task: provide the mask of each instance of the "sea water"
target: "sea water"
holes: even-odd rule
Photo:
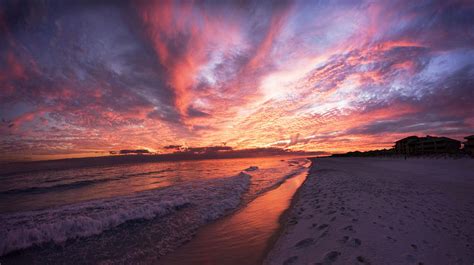
[[[276,187],[286,179],[304,171],[308,164],[305,158],[266,158],[229,159],[131,164],[52,171],[47,171],[0,176],[0,250],[3,260],[34,262],[68,262],[72,257],[76,263],[98,262],[107,263],[123,260],[128,261],[159,258],[171,252],[191,239],[201,227],[229,213],[245,207],[251,201]]]

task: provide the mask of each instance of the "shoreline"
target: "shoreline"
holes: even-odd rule
[[[306,172],[301,172],[293,176],[286,179],[275,187],[259,196],[240,209],[200,228],[191,241],[165,256],[163,256],[157,264],[174,264],[178,265],[185,264],[261,264],[277,238],[277,231],[282,227],[281,218],[284,212],[288,210],[296,193],[307,178]]]
[[[262,264],[265,264],[267,258],[270,254],[274,248],[279,239],[284,233],[286,230],[287,223],[290,216],[291,210],[295,208],[296,204],[298,201],[301,191],[302,187],[304,187],[309,178],[310,172],[313,165],[313,157],[309,157],[308,160],[310,160],[310,164],[308,168],[307,172],[305,172],[306,176],[305,179],[299,188],[295,192],[290,200],[290,204],[282,213],[278,219],[278,227],[276,231],[270,237],[262,254],[262,261],[261,259]]]
[[[474,166],[471,159],[448,160],[426,159],[409,160],[386,158],[311,158],[311,163],[306,180],[294,195],[290,206],[281,217],[282,223],[276,239],[263,264],[452,264],[471,264],[474,260],[474,200],[471,195],[474,188]]]
[[[24,161],[20,161],[1,163],[0,160],[0,165],[3,166],[0,177],[42,171],[56,171],[76,169],[95,167],[105,167],[126,165],[135,164],[160,163],[215,160],[239,159],[258,158],[290,158],[307,157],[307,154],[291,153],[283,153],[279,154],[265,154],[243,155],[239,155],[235,154],[227,155],[206,154],[202,155],[176,154],[148,155],[113,155],[93,157],[72,158],[52,160]]]

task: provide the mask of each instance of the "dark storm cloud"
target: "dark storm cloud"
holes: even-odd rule
[[[125,113],[135,109],[152,112],[164,108],[172,103],[173,94],[161,77],[162,68],[153,55],[153,50],[141,41],[139,33],[129,28],[133,18],[125,17],[127,4],[115,5],[108,1],[93,4],[92,2],[72,2],[71,6],[59,1],[44,2],[24,2],[9,9],[13,10],[7,20],[10,42],[15,43],[6,50],[15,54],[25,53],[29,61],[24,60],[19,62],[25,70],[25,78],[12,81],[16,91],[3,96],[4,104],[14,104],[20,101],[35,105],[37,109],[47,108],[51,112],[60,112],[64,117],[72,116],[71,122],[119,125],[140,122],[140,119],[128,119],[122,122],[118,116],[112,120],[101,114],[108,112]],[[164,119],[169,120],[176,114],[163,112]]]

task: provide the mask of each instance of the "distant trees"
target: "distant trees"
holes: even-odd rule
[[[120,149],[119,154],[123,155],[130,154],[142,155],[143,154],[149,154],[150,152],[148,150],[144,149],[129,150],[125,149],[127,150],[121,150]]]
[[[380,150],[374,150],[362,152],[360,151],[356,151],[350,152],[343,154],[334,154],[331,156],[336,157],[369,157],[386,156],[390,156],[395,154],[394,149],[382,149]]]

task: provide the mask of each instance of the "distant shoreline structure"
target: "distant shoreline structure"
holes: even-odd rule
[[[456,156],[469,156],[474,157],[474,134],[463,138],[467,140],[462,143],[460,141],[443,136],[439,137],[427,135],[426,137],[410,136],[396,141],[393,148],[387,149],[372,150],[361,152],[363,151],[355,151],[339,154],[333,154],[332,157],[369,157],[392,156],[415,157],[424,156],[436,156],[441,155]]]

